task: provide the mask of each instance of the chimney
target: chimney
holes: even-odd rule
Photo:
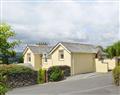
[[[42,47],[49,45],[45,42],[38,42],[40,43],[36,43],[36,45],[40,46],[44,46]]]

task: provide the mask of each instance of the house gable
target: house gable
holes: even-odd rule
[[[28,63],[34,67],[34,55],[32,51],[31,52],[30,48],[26,48],[25,52],[24,53],[24,62],[25,64]],[[28,54],[30,58],[30,62],[28,59]]]
[[[61,45],[59,45],[51,54],[52,65],[54,66],[59,65],[64,65],[71,66],[71,53],[67,51],[69,50],[67,50]],[[62,50],[63,52],[62,51],[63,55],[62,57],[64,58],[61,58],[60,56]]]
[[[23,52],[23,57],[25,55],[29,48],[30,47],[26,47]]]
[[[24,55],[24,64],[26,64],[26,66],[30,67],[28,66],[33,67],[33,69],[38,70],[41,68],[42,64],[42,58],[41,54],[37,54],[33,53],[31,49],[29,48],[30,47],[26,48]],[[29,59],[30,59],[30,60],[29,61]]]
[[[69,53],[71,53],[65,46],[60,43],[57,44],[57,45],[53,47],[51,51],[48,53],[51,54],[57,49],[61,46],[62,47]]]

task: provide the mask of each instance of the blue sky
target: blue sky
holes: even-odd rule
[[[2,1],[1,18],[2,16],[1,22],[6,22],[10,24],[15,31],[17,33],[16,38],[22,40],[23,42],[23,46],[27,44],[33,44],[37,42],[40,42],[45,41],[51,43],[55,43],[59,41],[69,41],[73,42],[90,43],[96,45],[108,46],[114,42],[119,40],[120,38],[119,27],[120,29],[119,20],[119,1],[117,0],[2,0],[3,2]]]

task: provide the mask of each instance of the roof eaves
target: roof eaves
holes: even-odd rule
[[[23,57],[27,51],[29,47],[27,45],[26,47],[23,51]]]
[[[98,52],[81,52],[83,51],[79,52],[76,52],[72,51],[72,53],[81,53],[92,54],[90,53],[95,54]]]
[[[64,48],[70,53],[72,52],[60,42],[58,43],[53,47],[49,53],[49,55],[53,53],[56,48],[60,45]]]

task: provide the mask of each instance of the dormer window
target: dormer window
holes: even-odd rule
[[[64,50],[59,50],[59,59],[62,60],[64,59]]]

